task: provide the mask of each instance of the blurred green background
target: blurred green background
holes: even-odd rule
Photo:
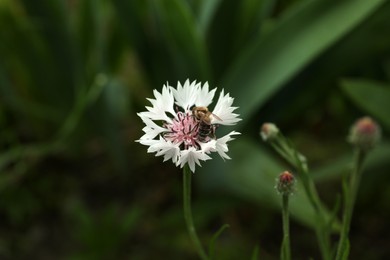
[[[231,143],[229,154],[233,159],[226,162],[219,158],[204,163],[194,176],[193,212],[200,236],[205,246],[222,223],[231,225],[217,241],[217,259],[249,259],[255,247],[259,250],[259,259],[278,259],[281,234],[280,199],[274,189],[276,175],[289,167],[260,140],[258,133],[261,123],[269,121],[275,122],[307,158],[321,196],[331,210],[341,192],[341,178],[349,169],[352,150],[345,141],[350,125],[361,115],[370,115],[382,125],[384,140],[368,157],[351,229],[351,259],[385,259],[390,257],[390,173],[390,143],[386,142],[390,127],[390,2],[385,0],[124,0],[0,0],[0,259],[197,259],[187,234],[182,214],[181,171],[169,163],[162,163],[162,159],[146,152],[147,147],[135,142],[142,134],[143,125],[136,112],[144,111],[153,89],[160,89],[167,81],[175,87],[177,81],[198,80],[230,92],[243,119],[237,126],[221,129],[239,131],[243,134]],[[292,253],[295,259],[320,259],[312,228],[313,212],[299,187],[292,200]]]

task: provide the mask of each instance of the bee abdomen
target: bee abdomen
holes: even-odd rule
[[[198,136],[198,140],[201,142],[205,142],[208,136],[210,136],[212,130],[212,126],[207,124],[201,123],[199,127]]]

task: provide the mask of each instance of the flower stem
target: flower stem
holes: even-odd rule
[[[361,176],[361,172],[362,166],[365,156],[365,152],[359,149],[356,154],[354,166],[350,176],[349,181],[345,188],[343,220],[342,225],[338,247],[336,256],[335,260],[346,259],[348,252],[348,238],[352,216],[357,193],[359,186]]]
[[[282,197],[282,212],[283,232],[283,238],[281,250],[281,259],[284,260],[290,260],[291,258],[290,240],[289,229],[289,211],[288,207],[289,199],[289,194],[283,194]]]
[[[301,169],[300,171],[305,191],[315,211],[315,216],[317,223],[315,226],[315,231],[317,238],[321,254],[323,260],[331,260],[330,250],[329,231],[322,204],[316,189],[313,181],[310,177],[306,169]]]
[[[192,173],[189,168],[188,165],[185,165],[183,171],[183,198],[184,216],[189,234],[190,237],[192,241],[195,246],[199,256],[202,260],[206,260],[209,258],[208,257],[203,248],[198,237],[193,221],[192,215],[191,204],[191,183]]]
[[[302,155],[300,155],[284,136],[279,132],[278,138],[271,143],[272,147],[288,162],[297,169],[298,172],[303,184],[305,192],[315,212],[316,220],[318,224],[315,227],[315,231],[317,238],[321,254],[323,260],[330,260],[331,258],[330,242],[329,237],[330,237],[330,233],[324,213],[324,208],[313,181],[309,174],[307,164]]]

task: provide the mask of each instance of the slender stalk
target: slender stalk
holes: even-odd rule
[[[328,226],[326,222],[325,216],[323,214],[323,207],[321,201],[319,197],[313,181],[309,176],[307,172],[303,170],[302,172],[305,177],[306,184],[304,180],[304,188],[315,211],[317,222],[318,223],[315,227],[315,231],[317,238],[321,255],[323,260],[330,260],[331,258],[330,252],[331,252],[330,248],[330,244],[329,237],[330,236]]]
[[[281,250],[281,259],[284,260],[290,260],[291,258],[290,240],[289,229],[289,211],[288,207],[289,199],[289,194],[283,194],[282,197],[282,211],[283,231],[283,240]]]
[[[209,258],[208,257],[203,248],[198,237],[193,221],[192,215],[191,204],[191,182],[192,174],[187,164],[184,166],[183,175],[183,200],[184,216],[186,223],[188,232],[191,239],[196,248],[197,252],[199,256],[202,260],[206,260]]]
[[[346,247],[347,249],[347,244],[352,216],[357,193],[359,187],[361,176],[361,172],[362,166],[365,156],[365,152],[359,149],[356,154],[356,156],[353,170],[350,175],[349,182],[345,188],[344,205],[343,219],[338,247],[336,256],[335,260],[339,260],[344,258]]]
[[[299,153],[292,147],[284,136],[280,134],[278,139],[271,143],[274,149],[288,162],[297,169],[298,172],[303,184],[305,192],[311,204],[314,209],[317,222],[318,223],[315,227],[315,231],[318,242],[321,255],[323,260],[331,260],[330,239],[330,232],[328,227],[327,222],[323,213],[323,207],[322,203],[318,194],[314,183],[309,174],[308,169],[306,162],[301,159]]]
[[[329,236],[329,232],[326,228],[326,226],[323,220],[321,220],[320,225],[315,227],[315,231],[317,238],[320,250],[321,255],[323,260],[330,260],[331,258],[330,245]]]
[[[329,237],[330,236],[328,226],[324,215],[323,214],[323,207],[314,184],[308,173],[305,169],[300,169],[300,171],[303,181],[304,188],[307,195],[315,211],[317,222],[318,223],[315,227],[315,231],[318,242],[321,255],[323,260],[330,260],[331,258],[330,242]]]

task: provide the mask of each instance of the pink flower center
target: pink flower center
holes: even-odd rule
[[[174,119],[172,123],[163,125],[169,130],[164,136],[165,139],[178,144],[184,145],[184,149],[188,149],[188,147],[193,147],[198,148],[197,140],[199,124],[191,113],[177,112],[177,118]]]

